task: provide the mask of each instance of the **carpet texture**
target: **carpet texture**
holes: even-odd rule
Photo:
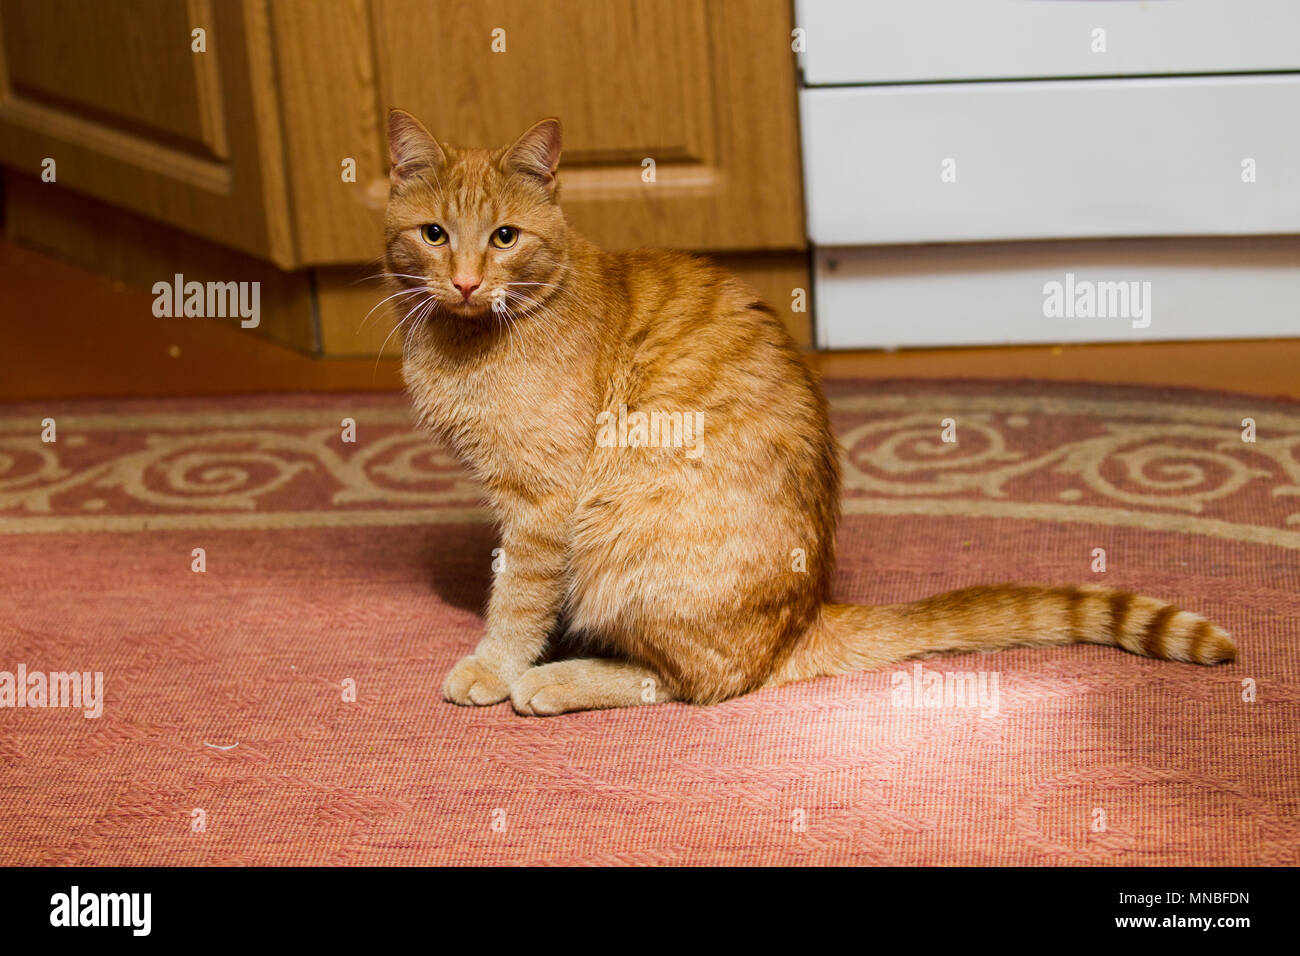
[[[1300,404],[1210,393],[1021,383],[835,383],[827,387],[848,459],[837,600],[892,603],[981,582],[1103,583],[1171,599],[1228,627],[1242,648],[1238,663],[1215,668],[1158,662],[1091,645],[942,658],[755,693],[708,709],[675,704],[541,719],[516,717],[508,706],[464,710],[439,700],[441,677],[477,640],[496,541],[473,486],[445,454],[411,430],[402,398],[380,395],[0,406],[0,704],[16,702],[18,669],[44,684],[51,673],[103,674],[102,715],[86,718],[65,681],[31,707],[0,706],[0,864],[490,864],[843,863],[898,864],[1300,864]],[[958,441],[939,440],[949,417]]]

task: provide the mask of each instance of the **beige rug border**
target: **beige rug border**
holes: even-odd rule
[[[0,534],[121,533],[187,531],[259,531],[365,527],[430,526],[492,521],[490,513],[484,508],[456,507],[446,508],[234,513],[167,515],[73,515],[0,520]],[[1012,519],[1139,528],[1154,531],[1200,535],[1254,544],[1269,545],[1300,551],[1300,531],[1241,524],[1180,514],[1137,512],[1124,509],[1051,503],[1026,503],[961,499],[894,499],[848,498],[842,503],[846,515],[875,514],[889,516],[912,515]]]
[[[0,534],[45,534],[103,532],[277,530],[453,524],[491,520],[487,510],[476,507],[329,510],[325,511],[122,515],[75,515],[0,519]],[[882,499],[850,497],[844,500],[845,514],[950,516],[1080,523],[1192,534],[1300,550],[1300,531],[1242,524],[1186,515],[1068,504],[925,498]],[[1258,429],[1300,431],[1300,415],[1252,410],[1244,403],[1238,412],[1179,403],[1048,397],[969,395],[924,393],[837,397],[829,402],[834,410],[844,412],[915,411],[935,408],[946,412],[1088,414],[1111,418],[1149,417],[1240,427],[1238,415],[1254,417]],[[103,430],[173,430],[263,427],[320,427],[338,424],[341,416],[354,418],[358,424],[412,425],[411,413],[406,406],[361,406],[352,411],[340,408],[173,412],[119,415],[103,413],[56,416],[62,434]],[[30,432],[40,424],[34,416],[0,416],[0,433]]]
[[[1154,417],[1209,424],[1226,424],[1224,416],[1240,428],[1240,416],[1254,418],[1258,428],[1300,431],[1300,414],[1251,409],[1248,396],[1240,396],[1243,403],[1236,411],[1180,403],[1099,399],[1078,399],[1056,396],[1004,396],[921,393],[917,395],[887,395],[843,396],[829,399],[832,410],[846,412],[904,411],[932,408],[953,412],[1009,413],[1090,414],[1114,418]],[[207,409],[202,411],[122,414],[104,413],[60,414],[50,411],[62,432],[121,430],[272,427],[321,427],[338,425],[342,417],[351,417],[359,423],[415,426],[411,409],[403,405],[298,409],[259,409],[224,412]],[[40,430],[41,413],[22,416],[0,416],[0,433],[29,433]]]

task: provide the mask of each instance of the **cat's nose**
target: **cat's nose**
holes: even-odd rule
[[[453,280],[453,284],[461,293],[464,300],[468,302],[473,293],[481,285],[481,279],[473,278],[464,278],[458,277]]]

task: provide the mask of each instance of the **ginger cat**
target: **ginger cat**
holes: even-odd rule
[[[1085,642],[1112,645],[1147,656],[1207,664],[1234,659],[1236,646],[1221,628],[1157,599],[1096,587],[1004,585],[968,588],[908,604],[872,607],[828,603],[839,511],[839,452],[821,390],[774,313],[734,276],[690,256],[666,251],[603,252],[569,228],[556,200],[562,129],[556,119],[541,120],[510,146],[490,151],[441,146],[412,115],[394,109],[389,116],[391,191],[386,220],[386,270],[402,288],[405,379],[420,421],[449,445],[484,487],[500,527],[504,564],[495,576],[482,641],[447,675],[442,693],[457,705],[492,705],[509,699],[518,714],[539,715],[671,701],[711,704],[765,686],[877,667],[922,654]],[[595,655],[543,663],[557,627]],[[806,554],[806,570],[794,571],[793,549]]]

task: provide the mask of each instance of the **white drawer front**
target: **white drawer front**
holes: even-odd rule
[[[1262,237],[1245,239],[1138,239],[1092,242],[974,244],[816,250],[813,297],[818,345],[824,348],[855,348],[1289,337],[1300,335],[1300,237]]]
[[[1010,239],[1161,235],[1300,233],[1300,74],[1268,76],[1200,77],[923,85],[803,90],[800,96],[809,238],[819,246]]]
[[[1300,2],[1293,0],[1108,0],[799,0],[796,24],[805,31],[806,48],[800,57],[806,84],[813,85],[976,79],[1243,72],[1300,69]]]

